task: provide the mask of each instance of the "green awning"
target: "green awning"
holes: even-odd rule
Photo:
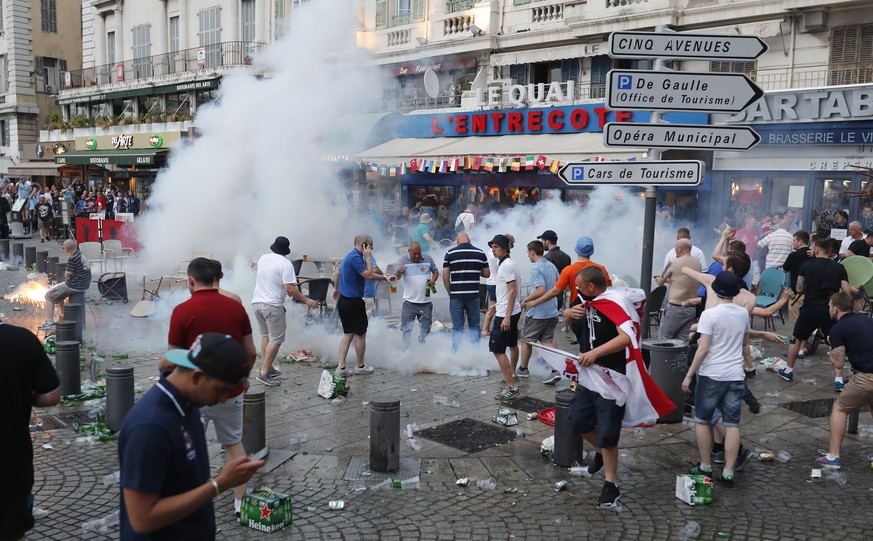
[[[85,150],[71,151],[55,156],[55,164],[80,165],[140,165],[153,166],[161,158],[165,157],[169,151],[165,149],[130,149],[126,150],[107,150],[89,151]]]
[[[59,106],[78,103],[101,102],[140,96],[151,96],[157,94],[163,94],[187,92],[194,90],[205,90],[218,89],[220,82],[220,78],[213,78],[215,79],[198,80],[159,86],[145,86],[138,88],[109,92],[105,92],[86,94],[73,97],[60,98],[56,100]]]

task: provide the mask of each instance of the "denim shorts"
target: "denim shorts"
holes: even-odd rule
[[[744,380],[734,381],[718,381],[705,376],[698,375],[695,392],[695,404],[694,413],[696,422],[709,424],[717,408],[722,416],[723,425],[727,427],[739,427],[742,400],[745,392],[745,384]]]
[[[496,303],[497,298],[496,291],[496,285],[486,285],[486,288],[488,301]]]
[[[598,446],[607,449],[614,448],[618,446],[625,409],[625,406],[617,406],[614,400],[605,399],[600,394],[578,385],[569,408],[568,416],[571,430],[573,434],[584,434],[596,429],[598,438]]]

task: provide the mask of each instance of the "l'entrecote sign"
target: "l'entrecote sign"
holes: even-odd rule
[[[713,121],[727,123],[786,122],[853,120],[873,120],[873,85],[857,87],[795,90],[768,93],[741,112],[728,115],[713,115]]]

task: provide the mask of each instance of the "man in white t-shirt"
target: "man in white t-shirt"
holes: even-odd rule
[[[456,218],[455,229],[458,232],[465,232],[469,233],[475,223],[476,223],[475,216],[472,210],[472,205],[468,205]],[[462,230],[458,228],[462,226]]]
[[[750,326],[747,309],[733,303],[733,298],[739,294],[742,288],[742,280],[731,272],[721,272],[713,281],[710,287],[718,299],[715,307],[705,310],[701,315],[697,330],[700,335],[697,352],[682,385],[684,391],[689,394],[692,377],[697,373],[694,411],[696,426],[696,436],[701,459],[700,464],[692,470],[692,474],[712,475],[711,456],[712,445],[711,422],[716,411],[720,414],[725,431],[724,451],[725,457],[724,471],[714,479],[728,486],[733,486],[734,472],[740,447],[739,425],[742,400],[745,392],[745,376],[743,366],[743,349],[748,343]]]
[[[690,251],[690,256],[699,262],[702,270],[708,268],[709,264],[701,249],[693,245]],[[666,254],[662,274],[666,273],[668,267],[677,257],[677,255],[674,247]],[[690,243],[691,239],[691,234],[689,228],[682,227],[677,230],[676,240],[687,239]]]
[[[285,341],[286,323],[284,302],[287,295],[311,308],[317,308],[319,303],[308,298],[299,290],[293,264],[286,257],[290,252],[290,240],[280,235],[270,247],[271,252],[260,257],[257,263],[257,276],[252,301],[253,308],[261,336],[261,351],[263,363],[257,377],[258,381],[268,386],[278,386],[280,382],[277,377],[281,372],[272,366],[281,345]]]
[[[402,280],[404,290],[401,318],[401,329],[403,336],[404,349],[408,349],[411,341],[411,334],[416,319],[418,319],[420,328],[419,343],[424,344],[431,328],[433,304],[429,293],[435,292],[435,283],[440,274],[437,267],[430,254],[423,254],[421,244],[413,240],[409,245],[408,253],[400,258],[398,268],[394,276]]]
[[[482,328],[481,336],[484,338],[490,336],[490,331],[493,313],[490,309],[494,307],[496,303],[496,283],[499,261],[489,249],[485,253],[490,275],[486,279],[486,296],[487,308]],[[514,241],[510,240],[510,250]]]
[[[510,257],[510,239],[505,235],[497,234],[489,243],[493,254],[499,261],[496,282],[496,306],[489,309],[495,312],[489,342],[489,350],[494,354],[503,375],[506,386],[494,397],[498,400],[511,400],[519,397],[518,386],[513,367],[517,365],[519,356],[518,339],[518,326],[521,310],[518,290],[520,279],[517,267]],[[505,355],[508,347],[512,356],[512,361]]]
[[[841,260],[849,256],[849,247],[853,241],[866,238],[866,236],[863,232],[862,224],[858,221],[854,221],[849,224],[846,238],[841,241],[838,255]]]

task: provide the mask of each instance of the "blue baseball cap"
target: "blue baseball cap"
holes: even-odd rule
[[[586,236],[582,236],[577,239],[575,247],[575,251],[577,255],[585,257],[590,257],[594,252],[594,244],[591,238]]]
[[[201,370],[209,376],[230,384],[238,384],[243,378],[247,377],[250,369],[248,356],[241,344],[229,335],[218,333],[203,333],[197,337],[189,349],[174,349],[167,352],[164,357],[173,364],[194,370]]]

